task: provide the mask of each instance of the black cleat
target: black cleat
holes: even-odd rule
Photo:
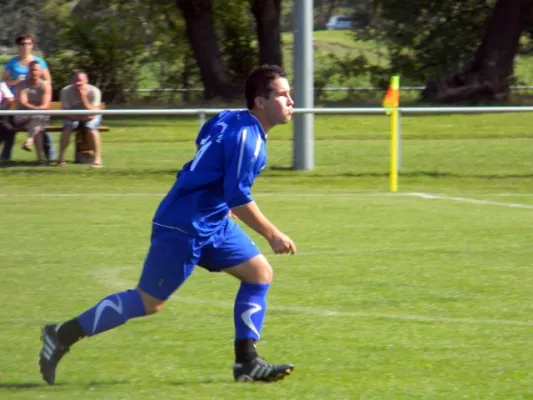
[[[239,381],[246,382],[253,381],[272,382],[282,380],[292,372],[295,366],[291,364],[271,364],[259,357],[257,357],[248,363],[237,363],[234,365],[233,372],[235,381]]]
[[[46,325],[42,330],[41,339],[43,343],[43,346],[41,350],[39,359],[40,371],[44,380],[50,385],[53,385],[55,381],[55,374],[57,365],[63,356],[68,352],[70,348],[59,343],[57,332],[58,325]]]

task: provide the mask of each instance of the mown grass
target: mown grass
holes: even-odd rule
[[[264,241],[251,232],[252,237],[269,258],[276,272],[269,298],[269,310],[259,350],[269,360],[295,362],[296,370],[286,381],[271,385],[240,385],[232,382],[232,304],[237,286],[232,277],[209,274],[199,269],[157,316],[132,321],[119,329],[78,343],[60,364],[56,386],[46,387],[38,373],[39,329],[44,323],[70,319],[106,295],[135,286],[146,252],[153,213],[181,165],[193,157],[196,118],[107,118],[111,131],[103,134],[104,168],[96,171],[85,165],[38,167],[31,163],[33,155],[18,150],[24,135],[19,135],[13,163],[0,166],[0,223],[2,283],[0,294],[0,399],[149,399],[172,398],[219,399],[234,398],[289,399],[527,399],[533,397],[532,351],[529,345],[532,330],[531,215],[533,204],[533,163],[528,114],[414,116],[403,119],[403,152],[399,195],[388,194],[388,119],[384,116],[315,116],[316,168],[311,171],[292,171],[291,127],[276,127],[269,135],[269,165],[254,185],[254,196],[265,213],[296,241],[299,252],[293,257],[273,257]],[[411,192],[433,193],[443,198],[423,198]]]

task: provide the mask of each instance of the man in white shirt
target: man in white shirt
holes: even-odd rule
[[[15,135],[15,131],[7,116],[3,116],[5,117],[0,117],[0,143],[3,143],[3,147],[0,156],[0,160],[10,160],[10,153],[13,146]],[[0,109],[4,110],[9,109],[14,101],[14,96],[7,85],[4,81],[0,81]]]
[[[75,70],[72,74],[72,84],[63,88],[60,93],[61,108],[65,110],[94,110],[95,112],[101,109],[101,93],[100,89],[88,83],[88,78],[87,73],[81,70]],[[77,130],[80,126],[84,127],[92,141],[92,146],[94,150],[94,157],[93,168],[102,168],[101,149],[101,141],[98,128],[102,119],[102,115],[96,114],[87,116],[67,116],[64,121],[62,132],[60,138],[60,150],[59,154],[58,165],[62,166],[66,165],[64,158],[65,151],[69,144],[71,134],[73,130]]]

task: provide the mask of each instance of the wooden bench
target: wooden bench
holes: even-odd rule
[[[77,163],[94,163],[94,149],[92,145],[92,141],[89,137],[87,132],[83,129],[80,128],[75,131],[74,161]],[[51,124],[46,126],[45,131],[48,132],[61,132],[63,127],[62,124],[60,125]],[[61,110],[61,106],[60,102],[51,102],[49,110]],[[100,125],[98,129],[101,132],[107,132],[111,129],[107,126]],[[105,103],[101,103],[101,109],[105,109]],[[15,109],[15,105],[13,104],[10,109]],[[19,132],[24,131],[21,129],[16,130]]]

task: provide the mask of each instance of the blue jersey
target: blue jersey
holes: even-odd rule
[[[227,220],[228,209],[246,204],[252,201],[251,188],[255,179],[264,168],[266,163],[266,136],[258,120],[246,110],[240,111],[224,111],[209,120],[201,129],[196,140],[197,152],[193,160],[185,164],[178,174],[175,184],[160,204],[154,216],[154,224],[179,230],[194,237],[208,237],[222,228]]]
[[[29,67],[21,64],[18,56],[17,56],[10,59],[6,64],[4,68],[6,71],[10,71],[10,79],[16,79],[20,76],[27,76],[29,72]],[[43,70],[48,69],[47,63],[42,58],[37,56],[33,56],[33,61],[37,61],[40,65]]]

